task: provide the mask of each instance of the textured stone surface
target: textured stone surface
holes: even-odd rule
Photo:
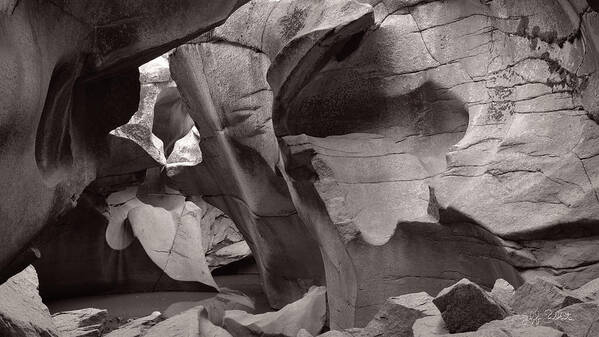
[[[490,296],[479,286],[466,279],[462,280],[448,288],[442,290],[433,300],[433,302],[440,312],[447,328],[451,333],[475,331],[484,324],[494,320],[501,320],[509,315],[505,308]]]
[[[286,160],[285,171],[297,211],[321,243],[329,285],[339,270],[347,272],[358,259],[368,260],[369,253],[349,251],[343,241],[357,240],[364,251],[390,245],[388,238],[405,226],[402,221],[420,221],[428,214],[445,229],[464,222],[489,230],[495,237],[499,268],[475,280],[488,288],[501,276],[517,287],[520,282],[507,270],[512,263],[527,274],[544,271],[556,278],[566,278],[574,288],[596,277],[595,255],[590,242],[579,255],[574,248],[561,258],[563,240],[571,238],[572,246],[595,234],[597,214],[594,161],[596,150],[595,141],[599,128],[593,118],[597,75],[597,15],[583,2],[542,2],[532,0],[513,2],[432,1],[420,2],[374,2],[376,27],[355,39],[349,51],[334,55],[307,80],[301,76],[285,76],[285,89],[273,84],[273,120],[275,132],[288,147],[282,149]],[[356,301],[353,289],[336,285],[330,289],[333,308],[337,297],[343,308]],[[357,289],[382,289],[364,282],[373,272],[339,278],[349,284],[360,284]],[[546,240],[540,259],[534,259],[535,247],[526,245],[533,240]],[[404,293],[396,287],[396,292],[380,291],[388,295],[360,302],[357,307],[381,302],[389,295]],[[529,254],[518,255],[508,243],[496,237],[518,241]],[[352,318],[341,327],[354,326],[354,313],[345,312],[339,316]],[[438,205],[438,219],[430,212],[428,205]],[[466,257],[474,267],[478,256],[477,252]],[[444,255],[453,261],[460,260],[459,252]],[[383,259],[384,271],[398,265]],[[405,274],[427,276],[416,268]],[[333,327],[340,322],[334,316],[338,310],[331,310]],[[384,254],[372,252],[373,260],[378,262]],[[514,262],[514,256],[529,264],[524,266]],[[461,270],[456,280],[473,272]],[[422,264],[429,268],[435,257]],[[431,288],[443,286],[426,281]],[[485,268],[473,267],[475,274]],[[364,147],[350,146],[354,142]]]
[[[301,299],[286,306],[276,312],[270,312],[262,314],[252,315],[242,311],[236,310],[225,311],[224,328],[228,331],[235,337],[266,336],[281,337],[296,337],[301,328],[312,334],[318,334],[322,329],[324,325],[326,316],[326,291],[324,287],[312,287]]]
[[[59,312],[52,315],[52,319],[57,328],[60,332],[62,336],[67,337],[102,336],[102,334],[107,317],[108,311],[103,309],[88,308],[78,310]]]
[[[547,310],[553,311],[558,310],[573,304],[582,302],[582,299],[578,297],[576,293],[564,289],[560,285],[544,279],[538,279],[527,282],[516,290],[512,307],[518,314],[530,314],[536,312],[543,312]]]
[[[45,337],[54,337],[61,336],[51,317],[47,307],[43,304],[38,292],[38,281],[35,269],[31,265],[24,270],[10,279],[0,286],[0,336],[7,336],[34,337],[40,336]]]
[[[441,218],[435,190],[426,182],[426,172],[421,161],[415,155],[404,153],[396,142],[386,137],[369,134],[352,134],[323,138],[304,136],[287,136],[282,139],[282,150],[286,158],[285,173],[298,212],[318,239],[327,271],[327,282],[331,287],[329,298],[332,328],[365,326],[389,295],[426,291],[432,295],[467,275],[474,281],[490,288],[497,278],[503,278],[516,285],[520,284],[519,277],[497,237],[485,230],[466,221],[444,224]]]
[[[175,6],[171,1],[154,0],[149,1],[90,1],[84,5],[74,2],[56,2],[3,1],[0,17],[0,75],[0,164],[0,188],[6,196],[0,204],[3,223],[0,227],[0,270],[5,267],[47,223],[55,221],[60,214],[72,207],[85,187],[94,179],[98,160],[107,148],[105,138],[110,130],[124,123],[137,108],[139,96],[138,66],[174,47],[186,39],[191,39],[224,19],[244,1],[178,1]],[[23,212],[23,205],[29,205],[27,212]]]

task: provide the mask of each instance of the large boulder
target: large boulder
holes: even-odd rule
[[[6,282],[0,286],[0,336],[7,336],[34,337],[40,336],[45,337],[57,337],[62,335],[53,321],[48,309],[42,301],[38,293],[38,281],[35,269],[31,265],[18,274],[12,277]]]

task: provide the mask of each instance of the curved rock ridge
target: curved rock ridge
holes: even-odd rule
[[[0,10],[0,84],[0,171],[3,177],[0,186],[7,197],[0,204],[0,214],[3,220],[0,230],[0,270],[9,270],[8,266],[42,228],[74,205],[83,189],[94,179],[98,160],[106,149],[105,136],[109,131],[126,122],[138,105],[139,84],[137,67],[222,22],[228,15],[245,2],[241,0],[221,1],[116,1],[109,0],[80,2],[64,1],[3,1]],[[27,212],[23,212],[23,205],[29,205]],[[2,282],[11,275],[2,275]]]

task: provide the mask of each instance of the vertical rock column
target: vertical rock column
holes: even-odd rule
[[[189,195],[201,195],[203,199],[217,207],[231,217],[245,237],[255,256],[269,302],[274,307],[280,307],[300,298],[311,285],[322,284],[324,274],[318,246],[298,216],[289,196],[285,182],[275,171],[275,165],[278,160],[278,148],[270,120],[272,95],[265,78],[268,61],[265,55],[250,49],[223,43],[188,44],[179,48],[170,58],[171,72],[200,132],[203,162],[199,165],[168,172],[177,188]]]

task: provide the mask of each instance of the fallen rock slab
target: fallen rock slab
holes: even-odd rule
[[[107,319],[108,311],[103,309],[89,308],[78,310],[59,312],[52,315],[52,319],[63,337],[84,337],[101,336]]]
[[[36,271],[31,265],[18,274],[10,278],[4,284],[0,285],[0,336],[6,336],[35,337],[39,336],[48,337],[60,336],[59,332],[52,319],[48,309],[39,296],[38,289],[39,284]]]
[[[276,312],[270,312],[262,314],[254,315],[238,310],[229,310],[225,312],[224,321],[224,327],[228,331],[235,337],[244,337],[257,336],[296,337],[300,330],[304,329],[308,332],[314,335],[319,333],[324,326],[326,314],[326,287],[311,287],[309,291],[301,299],[286,306]]]
[[[495,320],[502,319],[508,316],[508,311],[490,296],[480,287],[467,279],[463,279],[450,287],[443,289],[433,301],[440,311],[447,328],[451,333],[475,331],[481,326],[486,323]]]
[[[514,297],[513,308],[516,313],[530,315],[535,313],[544,312],[547,310],[554,311],[558,310],[573,304],[583,302],[576,293],[564,289],[560,285],[538,277],[537,279],[527,282],[516,290]]]
[[[151,314],[147,316],[136,319],[105,335],[105,337],[136,337],[143,336],[147,330],[148,330],[153,326],[164,320],[164,319],[161,313],[156,311]]]
[[[419,293],[408,294],[397,297],[392,297],[387,300],[373,319],[364,329],[363,335],[368,336],[397,337],[413,337],[413,332],[412,328],[416,320],[424,317],[435,316],[440,318],[441,314],[437,308],[433,303],[433,298],[424,291]]]

